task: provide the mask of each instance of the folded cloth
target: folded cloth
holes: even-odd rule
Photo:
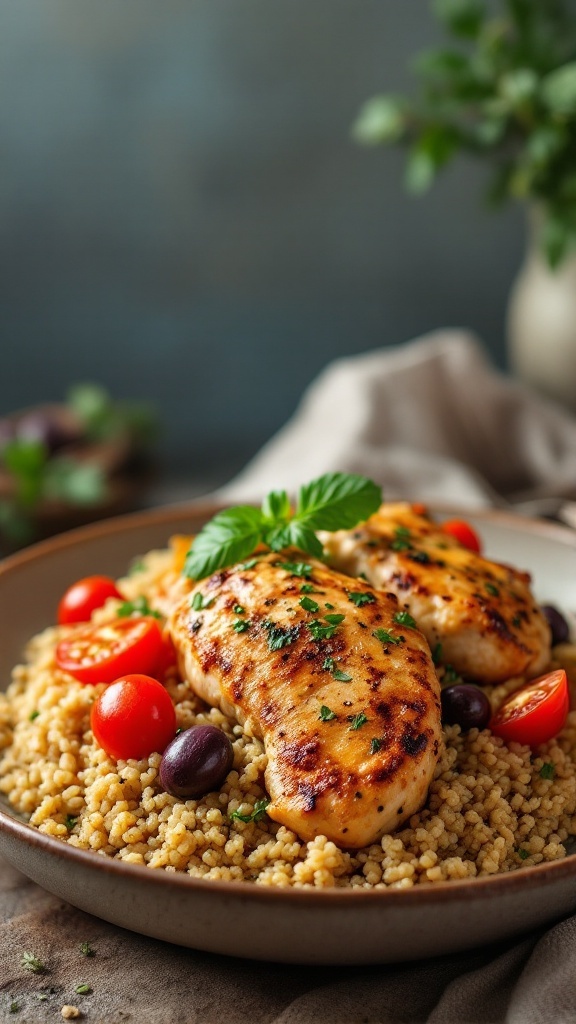
[[[381,350],[332,362],[306,392],[294,416],[234,480],[218,493],[225,500],[257,499],[267,490],[282,488],[294,489],[302,482],[328,471],[359,472],[382,483],[386,497],[436,501],[470,507],[515,503],[532,499],[576,497],[576,418],[493,368],[478,341],[464,331],[442,330],[397,349]]]

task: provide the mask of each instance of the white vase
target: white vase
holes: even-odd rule
[[[510,367],[519,378],[542,394],[555,400],[576,413],[576,255],[570,254],[556,271],[552,271],[546,263],[539,242],[539,217],[533,212],[530,218],[529,245],[525,260],[511,292],[508,310],[508,338]]]

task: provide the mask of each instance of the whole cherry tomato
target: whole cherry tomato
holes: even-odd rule
[[[475,531],[466,521],[458,519],[446,520],[441,524],[441,528],[445,533],[449,534],[459,541],[461,545],[470,550],[477,553],[481,553],[482,547],[480,539]]]
[[[176,733],[176,718],[173,703],[165,688],[154,678],[140,674],[130,674],[117,679],[106,688],[94,702],[91,713],[91,725],[95,740],[112,757],[119,759],[144,759],[154,752],[162,753]]]
[[[156,672],[164,650],[162,634],[156,618],[151,617],[131,617],[116,619],[96,627],[90,626],[79,629],[59,643],[56,650],[56,660],[58,667],[83,683],[110,683],[126,672]]]
[[[493,717],[489,725],[490,730],[508,742],[514,741],[532,746],[536,746],[549,740],[558,734],[564,726],[569,708],[569,692],[566,672],[560,669],[539,677],[509,696]]]
[[[95,575],[78,580],[67,589],[60,601],[58,607],[57,620],[59,625],[89,621],[94,610],[104,605],[108,598],[112,597],[124,600],[113,579],[106,576]]]

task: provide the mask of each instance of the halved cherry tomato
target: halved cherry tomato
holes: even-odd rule
[[[510,695],[493,717],[489,725],[490,729],[507,742],[514,741],[532,746],[536,746],[549,740],[558,734],[564,726],[569,708],[569,693],[566,671],[559,669],[533,680],[527,685]]]
[[[163,639],[157,620],[152,617],[128,617],[111,621],[96,627],[91,626],[78,630],[58,644],[56,651],[56,660],[58,667],[83,683],[110,683],[124,673],[130,671],[151,673],[156,671],[163,651]]]
[[[480,539],[477,534],[473,529],[466,521],[458,519],[446,520],[441,525],[441,529],[457,539],[461,545],[474,552],[481,553],[482,547]]]
[[[119,592],[113,579],[106,576],[95,575],[78,580],[67,589],[60,601],[58,607],[57,620],[59,625],[89,621],[94,610],[104,605],[108,598],[112,597],[124,600],[120,592]]]
[[[165,688],[155,679],[143,674],[130,674],[117,679],[106,688],[94,702],[91,713],[91,725],[95,739],[108,754],[117,759],[140,759],[148,757],[152,752],[162,753],[176,733],[176,718],[173,703]]]

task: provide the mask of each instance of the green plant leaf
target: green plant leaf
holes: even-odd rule
[[[45,468],[43,487],[43,496],[52,500],[57,500],[79,506],[90,506],[99,504],[106,498],[107,490],[107,484],[105,474],[101,466],[95,462],[81,461],[66,457],[58,457],[48,461]]]
[[[382,489],[372,481],[363,476],[335,472],[326,474],[306,485],[300,488],[296,513],[296,521],[314,530],[329,530],[350,529],[377,511],[382,501]]]
[[[254,551],[261,539],[263,524],[262,511],[250,506],[237,506],[218,513],[197,535],[186,558],[183,572],[185,576],[198,580],[210,575],[219,569],[243,560]]]
[[[353,138],[361,144],[371,146],[399,141],[405,132],[407,124],[407,117],[406,100],[390,95],[380,95],[370,99],[362,106],[352,129]]]
[[[533,99],[538,91],[539,81],[537,73],[532,68],[515,68],[502,75],[498,83],[498,93],[510,108],[514,109]]]
[[[555,271],[565,257],[573,240],[570,229],[563,217],[550,211],[546,217],[542,233],[542,243],[545,256],[551,269]]]
[[[6,444],[2,452],[2,460],[6,468],[14,479],[16,486],[17,501],[24,506],[31,507],[38,501],[41,495],[45,468],[48,458],[47,448],[39,441],[16,439]]]
[[[544,101],[554,114],[570,116],[576,112],[576,61],[572,61],[554,70],[545,76],[542,81],[541,92]]]
[[[265,520],[268,520],[276,524],[280,521],[285,520],[287,521],[291,514],[291,506],[286,491],[272,491],[265,497],[262,503],[262,514]]]
[[[478,35],[483,24],[486,11],[483,3],[478,0],[433,0],[432,7],[435,16],[445,24],[454,35],[469,39],[475,39]]]

